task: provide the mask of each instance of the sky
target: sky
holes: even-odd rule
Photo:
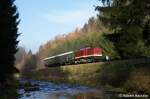
[[[19,27],[19,33],[21,33],[21,34],[18,39],[19,41],[20,39],[19,46],[22,46],[29,50],[30,48],[34,54],[35,53],[36,53],[41,45],[45,44],[48,41],[54,39],[57,35],[66,34],[73,31],[78,27],[82,27],[88,20],[90,17],[98,15],[97,14],[97,13],[94,9],[94,5],[100,5],[100,2],[97,0],[16,0],[15,3],[17,5],[20,16],[21,21],[18,27]]]

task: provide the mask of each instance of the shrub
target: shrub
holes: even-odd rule
[[[112,64],[108,64],[105,66],[103,66],[103,69],[100,76],[101,82],[103,85],[108,85],[106,84],[113,86],[118,87],[124,84],[124,83],[128,77],[130,72],[134,67],[125,62],[119,62]]]
[[[129,92],[137,91],[135,92],[139,93],[144,93],[145,92],[150,94],[150,73],[149,69],[145,68],[141,68],[134,70],[130,75],[128,80],[125,84],[125,89]]]

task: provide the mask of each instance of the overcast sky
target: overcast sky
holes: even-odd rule
[[[19,32],[22,33],[20,37],[19,36],[20,43],[18,44],[27,48],[25,49],[31,49],[34,53],[38,51],[40,45],[44,44],[45,43],[49,40],[60,34],[65,34],[73,31],[77,27],[81,27],[87,22],[90,17],[95,16],[97,12],[95,12],[94,7],[94,5],[98,5],[99,4],[98,0],[16,0],[15,4],[17,5],[20,16],[21,22],[19,25]]]

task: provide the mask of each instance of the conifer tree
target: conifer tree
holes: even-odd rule
[[[17,27],[19,23],[18,17],[19,19],[19,14],[18,14],[16,5],[14,3],[15,0],[0,0],[0,53],[1,51],[0,58],[0,83],[2,83],[11,78],[12,78],[13,73],[15,68],[14,65],[15,60],[15,56],[14,56],[17,51],[17,45],[19,41],[18,42],[17,38],[19,34],[18,33],[18,29]]]
[[[144,28],[145,26],[148,30],[149,26],[147,28],[146,26],[147,21],[150,19],[150,9],[149,11],[150,5],[150,1],[148,0],[99,0],[105,5],[101,6],[97,6],[96,9],[96,10],[100,11],[99,17],[102,22],[107,26],[110,27],[111,30],[113,34],[110,35],[111,39],[116,47],[116,49],[120,55],[122,57],[126,58],[131,57],[135,57],[142,56],[142,55],[144,51],[144,40],[143,35]],[[148,35],[149,34],[144,34],[144,35]],[[146,41],[148,41],[147,39]]]
[[[22,70],[21,71],[25,73],[28,72],[30,72],[36,70],[37,63],[36,59],[37,61],[37,59],[36,55],[32,54],[32,52],[30,49],[24,60],[24,65],[23,63]]]

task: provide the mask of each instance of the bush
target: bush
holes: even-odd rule
[[[128,80],[125,84],[125,89],[129,92],[137,91],[135,92],[139,93],[145,93],[145,92],[150,94],[150,73],[149,69],[145,68],[141,68],[134,70],[130,75],[130,76]]]
[[[113,63],[111,61],[110,64],[106,64],[103,68],[100,75],[101,83],[102,85],[107,86],[111,86],[115,88],[120,88],[127,92],[145,93],[150,93],[150,69],[149,65],[150,63],[150,59],[131,59],[133,60],[117,61]]]
[[[119,62],[112,64],[108,64],[105,66],[103,66],[103,69],[100,76],[101,82],[103,85],[108,85],[106,84],[113,86],[118,87],[122,85],[123,85],[123,84],[126,80],[128,77],[130,72],[134,67],[130,65],[125,62],[121,63],[123,62]]]

